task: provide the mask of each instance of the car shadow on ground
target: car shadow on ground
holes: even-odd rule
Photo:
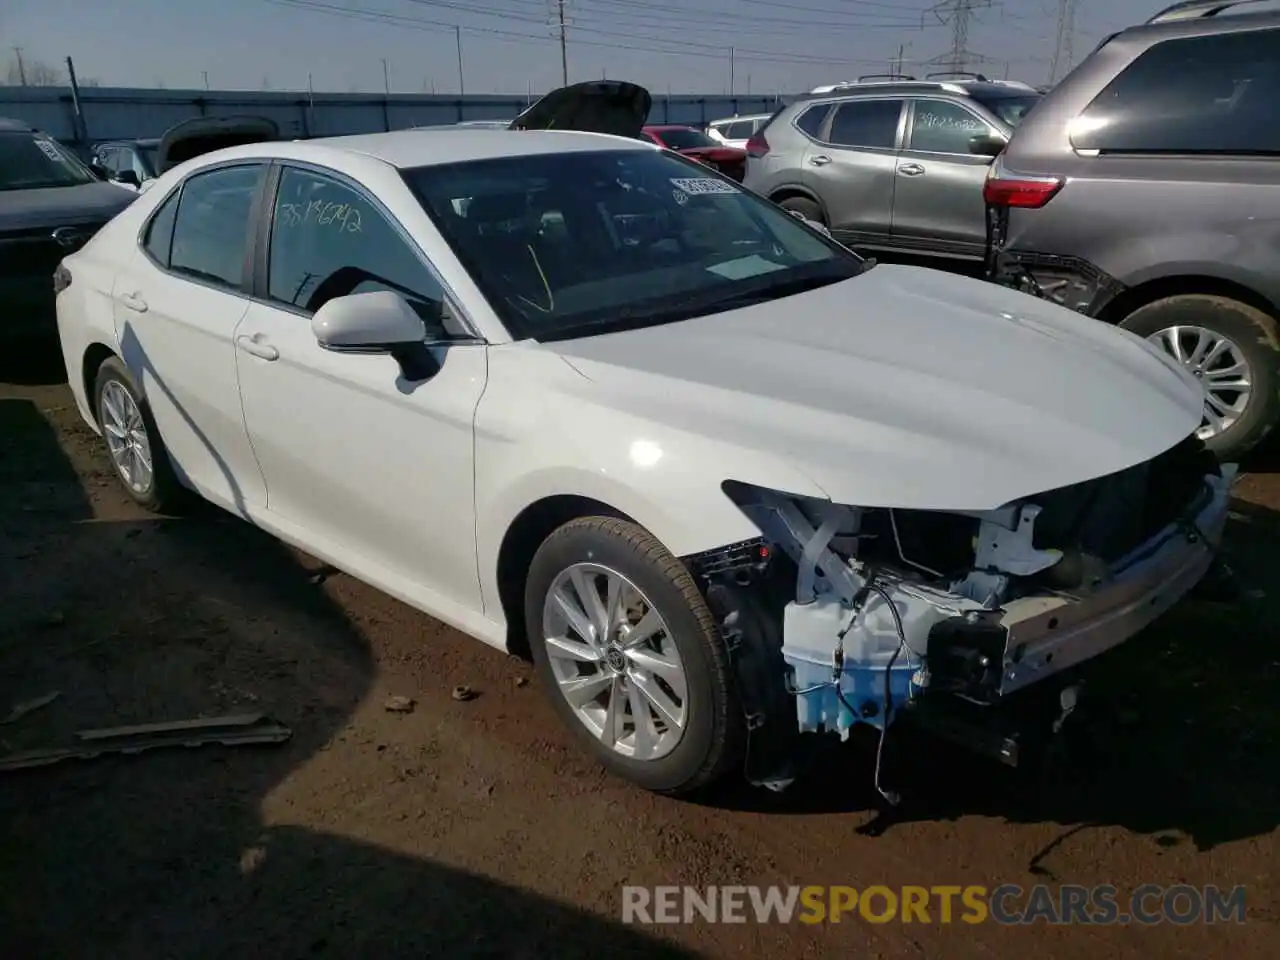
[[[29,399],[0,399],[0,722],[0,753],[66,744],[81,729],[259,710],[293,728],[292,740],[279,746],[216,747],[98,758],[0,775],[0,956],[78,958],[377,956],[527,957],[690,956],[623,927],[477,875],[312,830],[264,822],[261,806],[266,796],[342,731],[375,682],[374,659],[364,639],[311,579],[296,554],[248,525],[210,509],[181,520],[146,518],[122,501],[110,506],[121,519],[104,518],[101,503],[120,499],[110,473],[77,472],[45,417]],[[58,699],[9,723],[9,706],[57,691]],[[87,493],[99,486],[112,488],[94,504]]]
[[[1063,748],[1052,760],[1028,770],[1012,770],[959,748],[915,734],[891,732],[886,753],[884,784],[903,794],[903,804],[892,808],[873,788],[876,737],[851,737],[848,744],[824,745],[803,776],[785,792],[775,794],[746,787],[729,787],[705,799],[710,804],[786,815],[869,810],[877,813],[861,832],[879,835],[902,823],[956,819],[970,815],[997,816],[1016,823],[1059,823],[1067,827],[1116,825],[1170,844],[1190,840],[1200,849],[1271,833],[1280,825],[1280,568],[1275,563],[1276,544],[1280,542],[1280,514],[1237,500],[1229,523],[1224,555],[1241,580],[1241,595],[1227,603],[1189,599],[1137,638],[1093,662],[1086,674],[1086,699],[1064,728]]]

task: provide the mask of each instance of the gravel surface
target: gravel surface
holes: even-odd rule
[[[923,744],[895,765],[908,801],[886,815],[871,785],[872,744],[859,739],[828,752],[806,778],[779,796],[735,784],[698,803],[657,798],[603,775],[559,727],[527,664],[469,639],[345,576],[315,577],[319,563],[210,508],[176,520],[144,515],[122,495],[94,436],[80,421],[60,371],[9,370],[0,381],[0,709],[59,690],[59,698],[0,728],[0,753],[62,744],[77,729],[260,710],[293,728],[288,744],[151,752],[0,774],[0,958],[328,957],[648,957],[1071,958],[1230,957],[1234,960],[1280,956],[1276,877],[1280,811],[1280,597],[1280,480],[1265,461],[1242,481],[1228,548],[1245,590],[1232,604],[1189,602],[1095,670],[1093,696],[1107,707],[1086,715],[1068,765],[1046,780],[1013,774],[940,744]],[[898,923],[621,925],[621,884],[985,884],[1246,884],[1249,921],[1241,926],[1071,927]]]

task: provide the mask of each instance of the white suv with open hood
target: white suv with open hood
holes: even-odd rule
[[[1204,395],[1197,381],[1141,339],[1015,291],[926,269],[872,264],[717,172],[639,139],[650,96],[630,83],[597,82],[554,92],[504,130],[457,127],[233,147],[180,163],[61,267],[57,280],[60,335],[75,398],[131,496],[158,510],[187,489],[491,645],[530,653],[562,719],[609,768],[653,790],[684,793],[743,767],[758,782],[785,783],[798,736],[983,703],[993,717],[1006,699],[1124,641],[1184,596],[1207,570],[1223,526],[1231,477],[1196,442]]]

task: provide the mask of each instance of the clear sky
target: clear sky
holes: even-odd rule
[[[24,60],[60,66],[66,56],[74,57],[77,73],[108,86],[306,90],[309,78],[315,90],[381,92],[385,73],[393,92],[459,91],[457,40],[461,40],[466,93],[536,93],[560,84],[561,65],[556,30],[558,0],[2,0],[0,10],[0,81],[21,47]],[[902,45],[907,72],[937,69],[913,64],[949,54],[952,28],[928,12],[931,0],[565,0],[570,82],[603,76],[638,81],[653,91],[719,94],[733,88],[738,94],[786,92],[887,69]],[[969,68],[1037,83],[1046,82],[1056,38],[1056,0],[992,0],[970,20],[968,49],[990,59]],[[1104,34],[1144,19],[1166,4],[1158,0],[1077,0],[1075,57],[1085,55]]]

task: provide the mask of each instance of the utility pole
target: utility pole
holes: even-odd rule
[[[946,65],[949,70],[961,72],[973,61],[982,62],[987,58],[968,49],[969,27],[977,12],[993,6],[993,0],[940,0],[924,12],[926,16],[932,14],[939,22],[951,27],[951,48],[947,56],[935,58],[930,62],[936,65]]]
[[[729,46],[729,58],[730,74],[729,95],[733,96],[735,92],[735,47]]]
[[[565,0],[556,0],[557,5],[559,32],[559,38],[562,66],[562,85],[568,86],[567,58],[567,44],[565,10]]]
[[[905,52],[905,43],[900,43],[898,49],[896,60],[891,63],[891,72],[894,76],[898,76],[902,75]]]
[[[463,58],[460,27],[455,25],[455,36],[458,68],[459,86],[459,90],[460,96],[465,95],[465,88]]]
[[[202,71],[202,75],[204,87],[207,90],[209,90],[209,78],[208,71]]]
[[[1050,67],[1049,83],[1054,85],[1060,78],[1060,66],[1062,75],[1071,70],[1074,62],[1074,41],[1077,0],[1059,0],[1055,48]]]
[[[389,74],[389,66],[386,58],[381,59],[384,77],[384,90],[386,95],[390,95]]]
[[[14,46],[13,49],[15,53],[20,85],[24,87],[27,86],[27,79],[25,71],[25,65],[23,57],[23,46]]]

